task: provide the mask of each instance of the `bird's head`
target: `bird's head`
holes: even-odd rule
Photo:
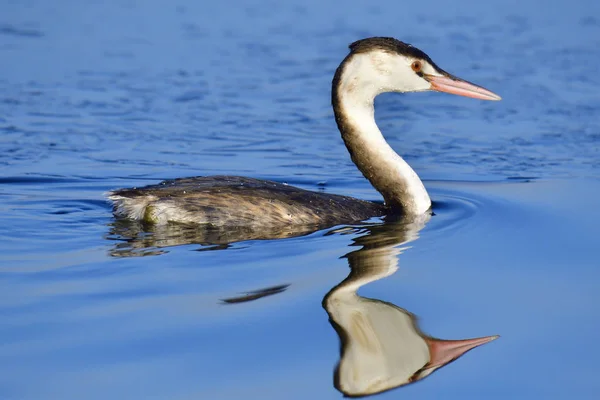
[[[427,54],[417,48],[393,38],[379,37],[374,37],[356,41],[350,45],[350,52],[338,70],[334,83],[340,85],[339,89],[347,93],[355,92],[365,96],[374,98],[378,94],[385,92],[417,92],[430,90],[442,92],[485,100],[501,100],[500,96],[482,87],[459,78],[446,72],[435,64]]]

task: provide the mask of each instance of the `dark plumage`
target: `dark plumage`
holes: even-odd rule
[[[173,220],[172,213],[178,213],[178,222],[187,222],[205,224],[213,227],[222,226],[252,226],[271,227],[279,225],[312,225],[318,228],[361,221],[371,217],[384,215],[385,211],[384,205],[348,197],[305,190],[275,182],[235,176],[211,176],[175,179],[142,188],[122,189],[110,192],[110,198],[115,200],[114,210],[116,215],[125,216],[131,215],[132,211],[130,207],[124,207],[120,199],[146,199],[146,203],[137,205],[143,208],[140,219],[149,222],[159,223]]]

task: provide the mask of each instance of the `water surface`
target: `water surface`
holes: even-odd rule
[[[0,334],[0,397],[4,399],[75,398],[341,398],[338,368],[349,364],[357,372],[368,359],[388,360],[395,384],[425,355],[422,339],[457,339],[502,335],[413,384],[379,394],[377,398],[594,398],[600,389],[596,379],[598,315],[597,303],[600,172],[600,77],[592,67],[600,62],[600,10],[597,2],[474,2],[414,4],[349,1],[342,9],[337,2],[250,2],[207,4],[200,2],[34,2],[4,1],[0,14]],[[384,95],[377,99],[377,119],[389,142],[418,170],[435,202],[435,215],[420,227],[373,219],[358,227],[334,227],[307,235],[271,241],[242,241],[221,247],[199,242],[191,231],[144,229],[115,221],[103,194],[114,188],[151,184],[167,178],[215,174],[244,175],[373,200],[380,198],[352,165],[335,126],[329,104],[331,76],[353,40],[370,35],[392,35],[424,49],[443,69],[500,93],[504,101],[491,103],[438,94]],[[344,347],[344,326],[362,326],[365,337],[385,344],[374,358]],[[342,308],[328,308],[327,300],[341,296]],[[358,353],[352,364],[341,360]]]

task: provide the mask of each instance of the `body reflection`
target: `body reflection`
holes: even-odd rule
[[[281,239],[306,235],[331,226],[307,225],[294,225],[273,228],[261,227],[261,229],[249,227],[218,227],[200,226],[196,224],[173,224],[161,225],[147,224],[135,221],[120,220],[111,224],[110,233],[105,237],[110,240],[116,240],[117,244],[111,249],[110,254],[115,257],[128,257],[158,255],[165,253],[168,247],[191,244],[197,244],[203,246],[200,250],[219,250],[228,248],[230,244],[243,241]]]
[[[426,220],[412,221],[398,221],[370,227],[367,233],[354,240],[354,245],[362,247],[346,255],[351,271],[348,277],[330,291],[323,300],[323,305],[329,315],[331,324],[339,335],[341,343],[341,355],[334,374],[334,386],[347,396],[355,397],[375,394],[418,381],[474,348],[497,338],[493,336],[462,340],[446,340],[436,339],[425,334],[419,329],[415,316],[408,311],[383,301],[359,296],[356,292],[361,286],[393,274],[398,269],[398,256],[403,250],[402,245],[415,240]]]

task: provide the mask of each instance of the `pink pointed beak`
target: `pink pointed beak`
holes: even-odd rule
[[[431,83],[431,90],[453,94],[468,97],[485,100],[492,100],[496,101],[501,100],[501,97],[494,93],[482,87],[448,74],[447,76],[438,76],[426,74],[422,76]]]
[[[430,351],[430,361],[427,366],[429,368],[434,368],[442,366],[458,358],[467,352],[475,348],[498,338],[500,336],[489,336],[485,337],[461,340],[448,340],[430,339],[427,341]]]

